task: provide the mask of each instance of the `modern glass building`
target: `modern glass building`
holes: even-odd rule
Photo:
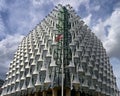
[[[2,86],[3,90],[1,96],[57,96],[118,96],[118,90],[116,82],[116,77],[114,76],[112,67],[109,61],[109,57],[107,56],[106,51],[103,47],[102,43],[88,27],[75,12],[70,5],[63,6],[59,4],[59,5],[54,8],[36,27],[25,37],[23,39],[14,55],[14,59],[10,64],[9,70],[6,75],[7,75],[4,85]]]

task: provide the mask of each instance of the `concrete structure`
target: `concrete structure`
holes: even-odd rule
[[[0,79],[0,95],[2,91],[2,88],[1,88],[4,82],[4,80]]]
[[[7,75],[5,82],[3,86],[3,90],[1,96],[62,96],[60,95],[67,96],[118,96],[118,91],[116,83],[116,79],[113,74],[113,70],[110,64],[109,59],[103,46],[101,42],[91,31],[88,27],[68,4],[65,6],[59,5],[53,9],[51,13],[44,19],[23,39],[16,52],[13,60],[10,64],[9,71],[6,75]]]

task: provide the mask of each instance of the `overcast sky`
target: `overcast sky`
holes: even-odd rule
[[[117,83],[120,90],[120,0],[0,0],[0,76],[3,76],[8,70],[9,64],[12,60],[15,52],[19,43],[21,42],[22,38],[28,34],[44,17],[58,4],[69,4],[74,8],[76,12],[86,23],[98,37],[103,43],[104,47],[105,47],[109,57],[110,57],[110,61],[113,67],[114,73],[117,78]]]

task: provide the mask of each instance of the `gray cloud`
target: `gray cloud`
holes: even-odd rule
[[[44,3],[44,6],[42,5],[33,4],[33,0],[12,0],[11,2],[7,2],[9,0],[6,0],[6,5],[7,5],[6,10],[7,8],[6,12],[6,16],[4,17],[4,21],[8,22],[5,24],[8,26],[9,30],[10,31],[5,33],[9,34],[13,34],[17,33],[26,35],[27,33],[28,35],[29,31],[33,29],[36,25],[37,24],[43,19],[46,14],[47,16],[47,14],[50,10],[52,6],[49,6]],[[6,17],[8,18],[5,18]]]
[[[2,12],[4,12],[6,8],[5,6],[7,5],[5,4],[4,0],[0,0],[0,40],[3,39],[1,38],[5,36],[5,29],[6,29],[2,16]]]
[[[0,15],[0,36],[1,34],[0,38],[1,36],[5,36],[5,26],[3,20],[1,16],[1,13]]]

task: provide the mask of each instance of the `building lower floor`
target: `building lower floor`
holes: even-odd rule
[[[44,89],[41,93],[40,91],[29,94],[25,94],[27,95],[23,94],[19,95],[21,96],[62,96],[61,94],[62,92],[61,93],[61,88],[57,88],[59,87],[51,89],[45,90]],[[71,90],[70,88],[65,88],[64,91],[64,95],[63,96],[107,96],[102,94],[96,93],[91,93],[83,91],[77,91],[74,89]]]

